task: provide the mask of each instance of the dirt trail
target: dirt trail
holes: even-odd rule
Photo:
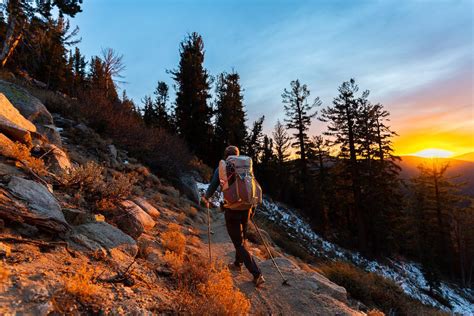
[[[266,279],[266,283],[260,288],[256,289],[252,282],[252,275],[245,269],[240,273],[233,272],[235,285],[252,301],[251,314],[278,315],[362,315],[364,314],[347,306],[347,297],[345,289],[331,282],[320,274],[303,271],[290,260],[282,257],[275,258],[284,275],[288,278],[290,286],[283,286],[280,276],[270,260],[263,260],[259,253],[261,251],[248,241],[248,248],[254,256]],[[221,261],[226,264],[234,261],[235,251],[227,232],[223,213],[215,210],[212,213],[212,221],[211,225],[213,233],[211,236],[213,260]],[[207,239],[207,224],[200,227],[203,233],[201,237],[206,244],[201,250],[204,256],[208,256]]]

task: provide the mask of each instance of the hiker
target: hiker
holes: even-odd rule
[[[202,197],[202,201],[209,207],[209,199],[220,185],[224,195],[224,203],[220,205],[225,214],[226,227],[229,235],[236,250],[235,261],[227,266],[233,271],[241,272],[243,263],[253,277],[253,282],[257,287],[265,282],[264,278],[254,259],[246,248],[245,245],[248,224],[255,211],[254,211],[257,204],[261,203],[261,189],[253,175],[252,164],[251,158],[244,156],[239,156],[239,149],[235,146],[229,146],[225,149],[224,158],[215,171],[207,191]]]

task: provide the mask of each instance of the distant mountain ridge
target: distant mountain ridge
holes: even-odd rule
[[[468,153],[467,153],[453,157],[452,159],[467,161],[474,162],[474,152],[470,152]]]

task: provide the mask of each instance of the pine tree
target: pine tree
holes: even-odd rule
[[[104,91],[107,99],[113,102],[118,102],[117,83],[123,78],[122,74],[125,69],[125,66],[123,62],[123,55],[120,55],[111,48],[107,48],[102,50],[102,64],[105,82]]]
[[[181,43],[180,52],[180,60],[178,69],[170,72],[176,84],[176,90],[175,113],[176,122],[179,133],[186,141],[190,147],[199,157],[207,162],[210,160],[209,153],[211,149],[212,130],[211,119],[213,112],[207,101],[210,97],[210,80],[208,72],[203,66],[204,60],[204,44],[201,36],[196,33],[192,33]]]
[[[273,143],[274,145],[277,175],[277,180],[275,194],[275,198],[282,200],[283,194],[283,190],[286,184],[287,186],[289,181],[287,169],[285,165],[289,157],[289,150],[291,145],[291,141],[289,137],[283,124],[278,120],[274,128],[273,134]]]
[[[321,120],[328,123],[328,129],[325,134],[333,138],[332,144],[340,147],[339,158],[342,164],[342,174],[349,172],[350,176],[350,184],[353,201],[352,205],[353,211],[347,210],[348,214],[347,216],[351,224],[347,223],[350,228],[355,227],[357,232],[359,248],[365,253],[367,250],[367,229],[365,224],[364,211],[362,205],[360,172],[357,160],[357,146],[360,142],[357,138],[356,130],[357,118],[359,111],[361,100],[365,100],[370,92],[364,91],[360,97],[355,96],[359,89],[353,78],[352,80],[343,83],[338,89],[339,94],[333,101],[333,105],[322,110]]]
[[[291,88],[290,90],[284,89],[282,96],[286,116],[285,120],[287,128],[295,130],[293,137],[294,141],[291,145],[297,149],[296,155],[297,153],[299,156],[299,161],[300,165],[299,170],[301,182],[303,189],[303,198],[306,199],[308,183],[308,179],[307,152],[310,141],[307,132],[311,124],[311,120],[318,114],[314,108],[321,105],[321,102],[318,96],[310,103],[307,102],[310,95],[310,91],[305,84],[301,85],[298,79],[290,83]]]
[[[151,127],[155,125],[157,121],[157,117],[153,102],[150,96],[145,96],[142,101],[143,105],[143,120],[148,127]]]
[[[311,138],[310,146],[308,149],[308,158],[312,167],[310,174],[313,181],[311,186],[312,188],[314,198],[311,202],[314,212],[313,216],[316,217],[316,223],[323,235],[327,234],[329,230],[329,226],[330,222],[329,217],[329,211],[330,207],[329,198],[331,194],[332,185],[329,172],[329,165],[331,162],[332,158],[330,154],[330,141],[319,135]]]
[[[169,99],[169,88],[167,84],[162,81],[158,81],[156,88],[154,92],[155,97],[154,104],[153,104],[156,117],[156,122],[155,127],[159,127],[171,132],[173,129],[173,124],[172,119],[168,111],[167,107],[167,103]]]
[[[263,143],[263,122],[265,117],[263,116],[256,120],[253,124],[251,129],[248,135],[245,148],[246,148],[246,154],[253,159],[254,164],[259,164]]]
[[[234,72],[229,74],[225,73],[220,74],[217,79],[216,93],[217,97],[216,104],[216,117],[214,143],[216,152],[216,160],[220,157],[225,148],[229,145],[234,145],[240,148],[244,147],[247,138],[246,121],[246,115],[244,110],[242,90],[239,82],[240,78],[238,73]]]
[[[288,151],[291,145],[290,142],[290,138],[287,133],[283,124],[278,120],[275,125],[273,133],[272,132],[273,138],[273,142],[275,146],[276,158],[280,166],[283,166],[284,162],[288,159],[289,155]]]
[[[67,0],[45,1],[38,1],[33,3],[31,0],[9,0],[5,6],[2,6],[2,12],[4,16],[8,16],[6,31],[2,41],[2,46],[0,50],[0,56],[1,66],[4,67],[9,59],[14,54],[15,50],[22,41],[28,42],[35,36],[28,31],[28,24],[34,19],[51,19],[53,8],[57,8],[60,18],[66,15],[73,17],[79,12],[81,12],[81,6],[82,0]]]
[[[73,76],[73,81],[71,87],[71,92],[72,96],[77,96],[79,92],[83,90],[86,80],[86,71],[87,63],[84,56],[81,53],[78,47],[76,47],[73,54],[70,58],[70,63],[72,68]]]

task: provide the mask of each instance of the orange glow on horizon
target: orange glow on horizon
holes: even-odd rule
[[[394,139],[394,149],[396,154],[401,156],[406,155],[414,155],[418,156],[419,153],[424,154],[423,151],[428,150],[432,151],[425,153],[430,156],[436,156],[436,150],[443,151],[437,153],[443,155],[437,157],[453,157],[472,152],[474,152],[474,132],[472,131],[461,130],[438,133],[440,132],[414,130],[400,131],[400,136]]]

